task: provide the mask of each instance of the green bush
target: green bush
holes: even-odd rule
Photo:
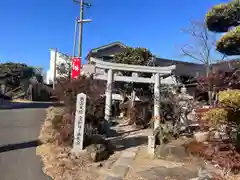
[[[223,91],[219,92],[219,102],[222,107],[230,109],[234,111],[240,111],[240,90],[225,90],[227,91]]]
[[[221,91],[218,93],[219,101],[220,108],[215,108],[211,109],[203,114],[203,120],[204,120],[208,121],[211,125],[215,126],[219,124],[226,123],[238,123],[240,118],[240,90],[224,90],[226,91]]]
[[[209,122],[210,125],[215,126],[219,126],[217,125],[222,124],[228,122],[228,111],[223,108],[213,108],[215,109],[210,109],[210,110],[204,113],[202,119],[208,122]]]

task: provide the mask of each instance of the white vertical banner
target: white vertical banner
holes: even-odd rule
[[[84,131],[85,123],[86,104],[86,98],[87,100],[86,95],[87,94],[81,93],[77,95],[76,108],[75,118],[74,127],[74,136],[73,149],[75,152],[83,150]]]

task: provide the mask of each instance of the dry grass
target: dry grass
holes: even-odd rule
[[[71,147],[66,147],[57,145],[56,138],[58,133],[53,127],[51,121],[56,115],[62,115],[65,109],[52,107],[47,109],[47,116],[45,121],[42,127],[40,132],[39,139],[43,144],[37,147],[36,153],[41,157],[43,164],[43,169],[44,173],[50,177],[55,180],[99,180],[100,178],[97,172],[92,165],[92,162],[89,157],[86,153],[82,153],[77,156],[71,153]]]
[[[43,168],[44,173],[51,177],[55,180],[85,180],[90,179],[88,180],[98,179],[98,174],[94,172],[92,167],[92,163],[89,159],[87,154],[83,153],[80,155],[76,156],[74,155],[70,152],[71,148],[62,147],[49,143],[41,145],[37,149],[37,154],[41,156],[44,167]]]
[[[240,180],[240,175],[233,175],[235,176],[231,176],[227,179],[230,180]]]

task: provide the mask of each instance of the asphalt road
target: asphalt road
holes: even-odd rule
[[[0,180],[46,180],[50,179],[43,174],[40,159],[36,154],[37,138],[39,134],[41,124],[42,124],[45,117],[45,108],[33,108],[29,109],[25,107],[25,109],[12,109],[0,110]]]

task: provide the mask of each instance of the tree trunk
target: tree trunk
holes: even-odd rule
[[[208,62],[206,69],[206,71],[208,82],[208,89],[207,87],[208,93],[208,102],[211,107],[213,103],[212,98],[212,92],[211,83],[209,79],[210,70],[210,66]]]

